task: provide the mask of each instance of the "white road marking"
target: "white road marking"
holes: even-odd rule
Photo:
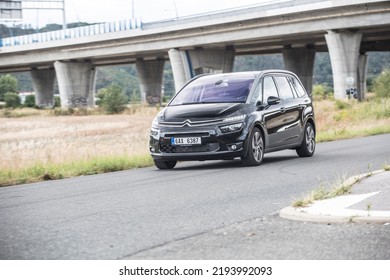
[[[343,216],[352,217],[390,217],[390,211],[374,211],[370,209],[369,205],[367,205],[367,210],[347,209],[347,208],[368,198],[375,195],[380,194],[379,190],[378,192],[374,192],[365,194],[340,196],[335,198],[317,201],[306,207],[296,208],[296,212],[297,211],[310,214],[319,215]]]

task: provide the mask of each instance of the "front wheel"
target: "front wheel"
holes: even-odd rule
[[[304,134],[304,138],[302,144],[302,146],[296,149],[297,154],[301,157],[311,157],[314,153],[316,144],[315,139],[315,132],[312,124],[311,123],[307,123],[305,127]]]
[[[155,166],[159,169],[173,169],[176,165],[177,161],[170,161],[158,160],[154,160],[154,162]]]
[[[259,165],[263,162],[264,154],[264,143],[261,131],[257,128],[255,127],[249,136],[248,143],[248,151],[246,156],[242,158],[244,165],[249,166],[255,166]]]

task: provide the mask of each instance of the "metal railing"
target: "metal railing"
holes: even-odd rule
[[[46,42],[81,37],[90,36],[107,33],[124,31],[128,30],[137,29],[142,29],[142,21],[137,19],[131,19],[129,20],[124,20],[90,25],[79,27],[53,31],[10,37],[4,38],[0,38],[0,47],[9,47],[28,44]]]

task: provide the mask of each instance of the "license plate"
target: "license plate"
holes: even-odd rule
[[[193,145],[200,145],[201,143],[201,137],[182,137],[178,138],[171,138],[171,144],[174,145],[184,145],[188,146]]]

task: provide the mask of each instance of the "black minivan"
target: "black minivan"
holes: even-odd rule
[[[178,161],[232,159],[240,157],[245,165],[253,166],[261,164],[265,153],[286,149],[295,149],[299,157],[311,157],[314,153],[316,144],[315,139],[316,127],[312,102],[297,76],[292,72],[280,70],[267,70],[263,71],[243,72],[201,75],[192,79],[173,97],[169,103],[154,119],[150,133],[150,151],[156,166],[160,169],[173,169]]]

